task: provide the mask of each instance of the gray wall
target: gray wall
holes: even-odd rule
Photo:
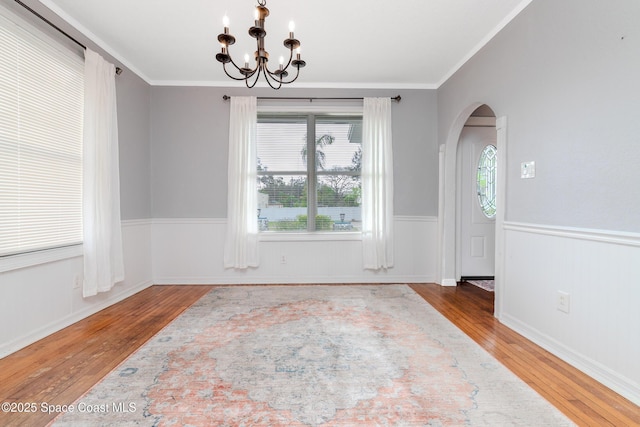
[[[156,218],[226,218],[227,188],[227,166],[229,111],[229,102],[221,100],[223,95],[349,97],[402,95],[402,102],[392,105],[393,125],[395,196],[395,214],[437,216],[437,182],[438,152],[436,120],[436,92],[432,90],[335,90],[283,89],[278,92],[268,89],[252,89],[197,87],[155,87],[151,87],[152,194],[152,216]]]
[[[607,2],[596,0],[535,0],[530,5],[438,90],[438,122],[440,143],[445,143],[452,122],[463,109],[474,102],[487,103],[499,116],[506,115],[508,119],[508,155],[506,220],[540,224],[640,232],[640,112],[640,3],[636,0],[618,0]],[[536,179],[524,180],[519,178],[520,162],[536,161]]]
[[[150,138],[150,101],[151,87],[133,73],[126,70],[116,78],[119,137],[120,179],[121,195],[121,219],[126,220],[151,218],[151,161]]]

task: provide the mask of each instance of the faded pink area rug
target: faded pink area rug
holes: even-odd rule
[[[56,426],[136,425],[151,426],[470,426],[558,426],[573,425],[567,418],[493,358],[405,285],[378,285],[374,286],[238,286],[214,289],[159,333],[72,405],[75,411],[62,414],[52,423]]]

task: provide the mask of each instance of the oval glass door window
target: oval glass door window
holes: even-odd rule
[[[484,214],[488,218],[493,218],[496,213],[496,180],[497,158],[497,151],[496,147],[492,145],[488,145],[483,150],[479,159],[477,171],[477,193],[480,206]]]

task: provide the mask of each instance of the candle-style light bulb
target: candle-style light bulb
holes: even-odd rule
[[[229,19],[227,15],[224,15],[223,20],[224,33],[227,34],[229,33]]]
[[[250,58],[249,54],[245,53],[244,57],[245,63],[245,68],[249,68],[249,58]]]
[[[296,50],[297,58],[299,61],[301,52],[301,47],[299,46]]]
[[[254,19],[257,21],[259,18],[259,11],[257,7],[254,10]]]
[[[289,24],[289,38],[292,39],[294,38],[294,33],[295,25],[294,21],[290,21]]]
[[[284,57],[282,56],[280,56],[279,60],[280,70],[284,69],[283,68],[284,62]]]

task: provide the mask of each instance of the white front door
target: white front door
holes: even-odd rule
[[[489,217],[483,212],[478,195],[478,168],[481,155],[484,149],[489,145],[496,146],[496,127],[469,127],[465,126],[461,134],[459,143],[460,161],[460,169],[459,230],[459,243],[460,277],[486,277],[495,275],[495,216]]]

